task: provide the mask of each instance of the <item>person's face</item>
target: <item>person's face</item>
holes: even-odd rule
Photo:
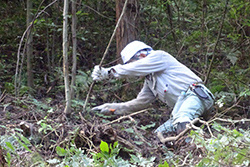
[[[140,54],[135,54],[126,64],[139,60],[146,57],[146,54],[142,53],[138,53]]]

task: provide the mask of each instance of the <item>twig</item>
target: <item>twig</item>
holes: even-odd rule
[[[199,120],[200,122],[206,125],[211,136],[211,137],[215,137],[214,136],[210,128],[209,124],[210,123],[202,120]]]
[[[121,121],[122,119],[129,118],[134,115],[140,114],[141,113],[147,111],[147,109],[143,110],[141,110],[137,112],[135,112],[125,116],[123,116],[117,119],[103,125],[100,126],[106,126],[114,123],[117,122]]]
[[[138,152],[140,149],[128,141],[119,136],[117,136],[117,138],[119,142],[123,143],[128,146],[132,149],[136,149]]]
[[[221,22],[219,31],[215,45],[213,51],[213,55],[209,65],[207,75],[204,82],[206,84],[208,80],[211,70],[213,62],[214,61],[216,48],[220,40],[221,32],[222,32],[223,24],[225,19],[226,11],[227,13],[228,0],[226,0],[225,8],[223,14],[222,19],[221,17]]]
[[[23,35],[20,41],[18,49],[17,58],[15,78],[15,96],[17,96],[17,78],[19,65],[20,57],[20,53],[22,45],[24,38],[26,35],[26,33],[28,38],[31,32],[31,29],[33,26],[36,19],[49,7],[54,4],[57,0],[55,0],[48,5],[41,11],[39,12],[33,20],[32,22],[27,28],[23,34]],[[24,54],[26,47],[26,42],[24,48],[23,53],[23,57],[24,55]],[[40,5],[38,9],[40,9],[41,6],[44,1],[40,4]],[[21,71],[22,67],[21,69],[20,67],[20,71]],[[20,78],[19,76],[19,80],[20,82]],[[19,71],[20,75],[21,75],[21,72],[20,73]],[[19,84],[18,88],[20,86]]]
[[[148,145],[150,145],[148,141],[146,141],[146,139],[140,134],[135,126],[133,126],[133,128],[136,135],[137,133],[137,135],[142,141]]]
[[[183,162],[180,166],[184,166],[187,160],[187,159],[191,153],[189,153],[185,158]]]
[[[160,140],[163,144],[170,141],[175,141],[177,140],[182,136],[188,131],[193,128],[196,129],[201,129],[197,127],[194,124],[199,121],[201,123],[206,125],[208,129],[211,136],[211,137],[215,137],[214,136],[209,126],[210,123],[215,121],[217,120],[225,122],[237,123],[240,122],[250,122],[250,119],[233,120],[228,119],[224,119],[217,117],[213,119],[208,121],[208,122],[201,120],[198,118],[195,119],[191,122],[190,123],[191,126],[186,126],[186,129],[176,136],[172,137],[174,136],[170,137],[164,138],[161,132],[158,132],[157,135]],[[238,102],[234,104],[234,105],[227,109],[225,110],[228,111],[239,103],[240,100],[238,100]]]
[[[213,122],[217,120],[224,122],[238,123],[239,122],[250,122],[250,119],[246,119],[236,120],[225,119],[219,118],[218,117],[208,122],[209,123]]]
[[[238,98],[237,102],[235,103],[230,107],[217,114],[212,117],[212,119],[217,118],[215,117],[220,117],[224,115],[233,108],[238,105],[240,101],[241,101],[243,97],[239,97],[241,98]]]
[[[167,142],[174,141],[178,140],[178,139],[191,129],[193,128],[190,126],[186,126],[186,129],[176,136],[173,137],[173,136],[165,138],[163,136],[161,132],[158,132],[157,135],[160,140],[163,144]],[[201,119],[197,118],[195,119],[191,122],[190,121],[191,125],[196,123]]]
[[[7,91],[5,90],[4,90],[0,97],[0,101],[1,103],[2,99],[3,101],[6,96],[5,92]]]
[[[108,44],[108,46],[107,46],[102,58],[99,65],[100,67],[100,69],[106,56],[109,48],[114,37],[116,33],[116,31],[120,23],[122,16],[124,15],[128,0],[126,0],[124,4],[122,12],[118,20],[115,28]],[[91,92],[95,83],[96,82],[92,82],[92,84],[91,84],[86,98],[85,103],[83,107],[83,111],[86,111],[86,108],[89,98]]]

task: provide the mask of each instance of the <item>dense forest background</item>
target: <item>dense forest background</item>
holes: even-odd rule
[[[250,0],[225,0],[221,1],[211,0],[127,0],[77,0],[73,1],[61,0],[0,0],[0,161],[0,166],[151,166],[248,166],[250,162],[249,98],[250,94]],[[90,74],[94,66],[100,64],[103,58],[102,66],[107,67],[121,62],[119,52],[126,44],[135,39],[143,41],[154,48],[167,51],[201,77],[216,97],[215,110],[195,129],[183,136],[171,146],[161,144],[153,132],[159,125],[168,119],[171,109],[160,103],[154,103],[150,109],[134,115],[125,117],[117,121],[120,117],[112,116],[106,116],[89,111],[94,106],[108,102],[121,102],[135,98],[142,85],[143,79],[128,79],[112,80],[93,84]],[[118,29],[114,31],[126,2],[124,15],[121,19]],[[64,12],[68,6],[68,13]],[[114,32],[116,36],[112,39]]]

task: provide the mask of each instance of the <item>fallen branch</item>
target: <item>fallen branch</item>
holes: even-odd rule
[[[193,128],[191,127],[195,125],[192,125],[196,123],[201,120],[198,118],[197,118],[195,119],[191,122],[190,121],[191,126],[186,126],[186,129],[176,136],[173,137],[173,136],[165,138],[163,136],[161,132],[159,132],[158,131],[157,136],[162,143],[165,144],[166,142],[175,141],[177,140],[191,129]]]
[[[186,125],[186,129],[176,136],[172,136],[170,137],[164,138],[161,132],[159,132],[158,131],[157,136],[164,145],[166,142],[175,141],[177,140],[187,132],[191,129],[201,129],[197,127],[194,124],[198,122],[199,122],[206,125],[208,129],[211,136],[214,137],[214,136],[209,126],[210,123],[215,121],[217,120],[225,122],[237,123],[240,122],[250,122],[250,119],[233,120],[227,119],[218,118],[214,118],[214,119],[207,122],[199,119],[199,118],[194,119],[192,122],[191,121],[189,125]]]
[[[5,94],[6,90],[4,90],[2,94],[0,96],[0,102],[4,100],[7,95]]]
[[[122,119],[131,118],[131,116],[133,116],[144,112],[148,110],[146,108],[145,110],[141,110],[137,112],[135,112],[125,116],[123,116],[117,119],[103,125],[100,126],[106,126],[112,124],[116,122],[120,122]]]
[[[119,136],[117,136],[117,140],[121,143],[125,144],[126,145],[130,148],[138,151],[139,152],[141,152],[139,148],[135,145],[134,145],[128,141],[123,138]]]
[[[218,113],[211,118],[213,119],[217,117],[220,117],[224,115],[233,108],[237,106],[239,104],[243,97],[239,97],[238,99],[231,107],[227,108],[221,112],[219,113]]]
[[[212,120],[207,123],[210,123],[217,120],[224,122],[238,123],[240,122],[244,123],[245,122],[250,122],[250,119],[244,119],[238,120],[224,119],[220,118],[216,118]]]

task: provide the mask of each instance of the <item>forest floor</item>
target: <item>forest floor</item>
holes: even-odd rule
[[[64,110],[64,105],[62,101],[62,97],[57,99],[50,99],[30,100],[30,97],[23,97],[18,99],[5,93],[5,96],[1,96],[0,117],[0,136],[11,135],[16,129],[21,129],[24,136],[30,139],[33,146],[31,149],[37,151],[43,159],[47,160],[58,156],[56,152],[56,146],[67,147],[73,140],[77,147],[86,150],[86,153],[95,152],[100,152],[99,146],[102,140],[109,144],[117,141],[122,148],[118,155],[124,159],[129,159],[131,154],[139,153],[145,158],[155,157],[154,164],[161,164],[166,160],[170,164],[178,164],[186,167],[192,159],[192,164],[196,164],[205,156],[206,152],[204,148],[198,146],[193,142],[189,132],[182,136],[177,140],[172,142],[168,142],[164,144],[161,143],[154,132],[157,127],[166,121],[171,110],[167,108],[161,108],[155,109],[151,108],[132,115],[120,117],[116,116],[105,116],[98,113],[90,112],[83,113],[78,111],[82,110],[77,106],[72,109],[71,115],[66,117],[62,114]],[[249,117],[246,112],[240,114],[232,109],[227,113],[232,118],[237,120]],[[203,138],[210,138],[211,134],[207,126],[203,126],[199,122],[196,127],[203,127]],[[237,124],[225,123],[232,128],[249,128],[249,123],[245,124]],[[214,111],[207,120],[214,118],[216,112]],[[212,129],[213,136],[217,133]],[[28,152],[20,156],[27,156]],[[220,118],[229,118],[225,115]],[[169,136],[175,136],[175,134],[169,134]]]

